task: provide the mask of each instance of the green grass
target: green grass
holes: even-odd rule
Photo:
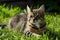
[[[15,32],[12,32],[11,30],[8,30],[8,29],[2,29],[0,30],[0,40],[60,40],[59,38],[60,38],[60,15],[57,14],[57,13],[54,14],[54,13],[52,13],[50,14],[50,13],[47,13],[45,14],[46,24],[47,27],[50,32],[46,32],[46,34],[44,34],[38,37],[35,37],[31,35],[31,36],[28,37],[28,36],[25,36],[23,34],[18,32],[17,30]],[[18,7],[14,7],[15,8],[11,7],[9,8],[9,7],[5,7],[5,5],[0,5],[0,23],[5,23],[5,24],[8,24],[9,19],[13,16],[22,12],[25,12]],[[51,33],[50,33],[51,32]]]

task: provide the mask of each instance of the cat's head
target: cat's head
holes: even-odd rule
[[[45,14],[45,10],[44,5],[41,5],[40,8],[36,9],[30,9],[28,5],[27,8],[27,13],[28,13],[27,17],[27,21],[31,24],[37,28],[39,28],[43,26],[44,24],[45,26],[44,14]]]

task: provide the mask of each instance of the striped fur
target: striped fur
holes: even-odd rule
[[[36,9],[30,9],[27,5],[27,14],[20,14],[16,15],[10,19],[9,24],[11,29],[12,27],[15,31],[16,29],[16,27],[19,31],[23,31],[24,34],[31,33],[34,35],[35,34],[41,34],[45,31],[46,27],[46,23],[44,18],[45,10],[44,6],[43,4],[40,8]]]

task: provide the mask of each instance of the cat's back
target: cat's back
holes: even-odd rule
[[[21,13],[22,14],[18,14],[14,16],[9,20],[9,24],[11,27],[15,27],[19,22],[25,24],[27,20],[27,14]]]

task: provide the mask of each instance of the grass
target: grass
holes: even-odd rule
[[[31,35],[31,36],[28,37],[28,36],[23,36],[23,34],[22,33],[20,33],[17,30],[15,32],[12,32],[11,30],[8,30],[8,29],[2,29],[0,30],[0,40],[60,40],[59,38],[60,38],[59,34],[60,35],[60,15],[57,14],[57,13],[47,13],[45,14],[46,24],[47,27],[50,32],[46,32],[46,34],[44,34],[38,37],[35,37]],[[18,7],[14,7],[14,8],[13,7],[10,7],[10,8],[9,7],[5,7],[5,5],[0,5],[0,23],[5,23],[5,24],[8,24],[8,22],[11,17],[22,12],[25,12]],[[50,33],[51,32],[51,33]]]

